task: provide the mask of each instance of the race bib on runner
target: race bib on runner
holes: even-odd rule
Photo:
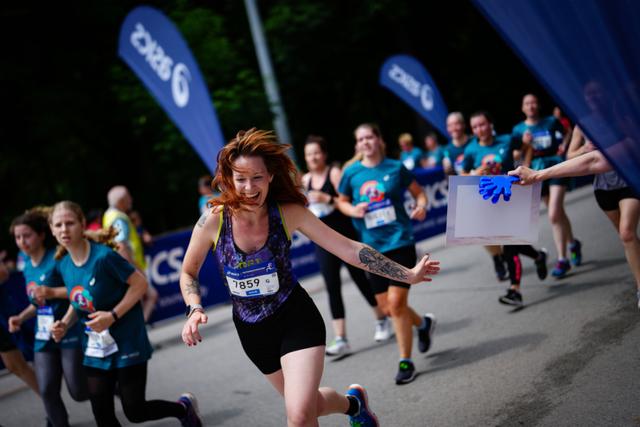
[[[389,199],[386,199],[382,201],[373,203],[368,206],[368,211],[364,217],[366,229],[370,229],[382,226],[396,221],[396,213],[394,207]]]
[[[86,326],[85,332],[88,336],[88,340],[87,347],[85,351],[85,355],[90,357],[103,358],[117,352],[118,348],[117,344],[107,329],[101,332],[96,332],[87,327]]]
[[[253,265],[243,268],[233,268],[225,266],[224,270],[228,286],[231,294],[240,297],[254,297],[271,295],[275,293],[279,290],[279,283],[276,266],[274,261],[269,261]]]
[[[53,310],[51,306],[40,306],[37,310],[37,328],[35,336],[36,340],[48,341],[51,337],[51,329],[54,323],[54,319]]]
[[[549,131],[541,131],[532,133],[533,140],[532,145],[533,149],[538,151],[548,149],[552,144],[552,137]]]

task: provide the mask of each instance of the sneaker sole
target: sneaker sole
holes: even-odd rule
[[[364,387],[358,384],[351,384],[348,389],[356,389],[360,391],[363,397],[365,410],[371,415],[374,420],[376,424],[376,426],[374,427],[379,427],[379,423],[378,419],[376,415],[373,411],[371,411],[368,405],[368,395]]]
[[[381,342],[385,342],[391,340],[395,335],[395,333],[392,333],[388,338],[380,339],[376,339],[374,336],[374,341],[379,343]]]
[[[516,306],[520,307],[524,305],[522,302],[518,302],[501,297],[499,298],[499,302],[503,304],[512,306]]]
[[[414,381],[416,377],[417,376],[415,370],[409,378],[402,380],[396,380],[396,385],[402,385],[410,383]]]

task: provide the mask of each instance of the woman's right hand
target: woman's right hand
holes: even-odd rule
[[[10,333],[14,333],[19,331],[22,323],[20,316],[16,315],[15,316],[11,316],[8,320],[8,329]]]
[[[67,325],[64,321],[60,320],[58,320],[53,323],[51,330],[51,333],[53,338],[56,343],[59,343],[63,338],[66,334],[67,330]]]
[[[363,218],[365,215],[367,211],[368,207],[368,203],[366,202],[362,202],[355,205],[354,204],[352,211],[352,215],[350,216],[357,218]]]
[[[197,343],[202,341],[202,338],[200,334],[198,329],[200,324],[206,324],[208,321],[208,316],[203,312],[198,310],[193,312],[186,322],[183,328],[181,335],[184,343],[188,346],[193,346],[197,345]]]

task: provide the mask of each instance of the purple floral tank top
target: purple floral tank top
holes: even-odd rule
[[[280,208],[276,203],[270,202],[268,206],[269,224],[269,231],[267,241],[263,247],[254,253],[246,254],[235,245],[233,238],[231,212],[225,205],[223,209],[223,214],[220,232],[214,251],[219,271],[224,283],[227,287],[231,297],[234,315],[243,321],[250,323],[256,323],[275,313],[278,308],[286,301],[295,286],[299,286],[298,282],[291,265],[290,254],[291,241],[282,218]]]

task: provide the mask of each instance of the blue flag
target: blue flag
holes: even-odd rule
[[[633,0],[602,1],[598,0],[565,1],[547,0],[524,0],[514,1],[492,0],[474,0],[476,5],[554,98],[571,119],[576,122],[589,138],[602,152],[630,186],[640,193],[640,90],[640,33],[637,29],[640,22],[640,2]]]
[[[446,128],[447,108],[433,80],[425,68],[413,57],[406,55],[395,55],[388,58],[383,65],[380,72],[380,84],[386,87],[408,104],[443,135],[447,136]]]
[[[127,16],[120,30],[118,53],[133,70],[191,144],[211,172],[215,172],[218,151],[224,146],[225,142],[209,93],[196,61],[177,27],[162,12],[150,7],[142,6],[134,9]]]

